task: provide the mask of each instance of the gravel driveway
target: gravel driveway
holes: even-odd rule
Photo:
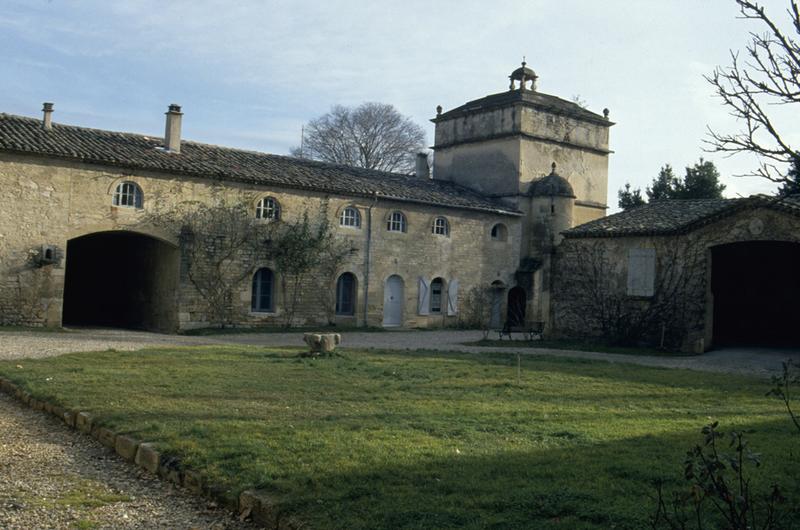
[[[78,528],[150,529],[155,528],[188,529],[192,528],[241,529],[253,527],[240,522],[231,514],[150,475],[125,462],[93,439],[70,429],[50,416],[24,408],[6,395],[0,393],[0,529],[51,528],[55,529]]]
[[[701,371],[745,374],[766,377],[781,372],[781,361],[791,358],[800,364],[800,349],[734,348],[711,351],[700,356],[674,357],[645,356],[523,347],[514,347],[513,342],[503,347],[468,346],[464,344],[479,340],[482,336],[481,331],[442,330],[427,331],[344,332],[342,347],[406,350],[421,349],[470,352],[497,351],[530,355],[547,355],[602,360],[668,368],[681,368]],[[262,346],[303,346],[302,333],[247,333],[235,335],[198,336],[168,335],[136,331],[99,329],[83,329],[66,332],[0,332],[0,359],[43,357],[78,351],[102,351],[110,348],[127,351],[150,347],[178,345],[240,344]]]

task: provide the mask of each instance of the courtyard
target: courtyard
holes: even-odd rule
[[[442,331],[345,333],[339,357],[307,360],[298,357],[300,335],[276,333],[198,336],[171,336],[113,330],[49,332],[2,332],[0,374],[24,386],[34,396],[91,413],[102,426],[156,443],[163,454],[179,458],[181,464],[200,471],[232,500],[249,488],[267,492],[281,512],[320,528],[642,528],[655,509],[655,481],[663,479],[667,489],[687,488],[681,474],[685,452],[701,440],[700,427],[716,419],[723,431],[744,430],[753,450],[762,453],[763,465],[752,473],[754,491],[765,491],[774,480],[791,500],[800,493],[800,467],[785,455],[796,446],[796,435],[780,402],[765,395],[770,375],[788,351],[726,350],[693,357],[644,356],[538,349],[513,344],[499,349],[466,345],[480,338],[480,332]],[[130,500],[110,498],[102,508],[131,507]],[[728,355],[734,368],[720,374],[721,355]],[[52,356],[31,359],[35,348]],[[88,509],[82,518],[90,522],[95,515]],[[95,351],[83,353],[64,353],[75,348]],[[516,351],[523,352],[518,370]]]

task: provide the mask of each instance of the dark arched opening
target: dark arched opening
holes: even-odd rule
[[[346,272],[338,277],[336,289],[336,301],[335,314],[341,316],[352,316],[355,314],[356,300],[356,278],[352,273]]]
[[[179,271],[179,252],[177,248],[160,240],[138,233],[122,231],[111,231],[91,234],[70,240],[67,245],[66,264],[62,320],[63,325],[84,326],[103,326],[160,331],[176,331],[178,326],[176,300]]]
[[[525,322],[526,296],[525,290],[518,286],[516,286],[509,290],[508,296],[507,319],[509,326],[522,326]]]
[[[711,288],[713,296],[713,345],[752,345],[785,346],[800,345],[800,336],[797,329],[800,315],[800,244],[787,242],[765,241],[726,244],[712,248],[712,265]]]

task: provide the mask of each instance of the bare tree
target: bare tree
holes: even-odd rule
[[[476,286],[469,290],[465,298],[461,312],[458,314],[461,320],[461,324],[467,327],[480,329],[483,333],[483,339],[487,339],[490,331],[492,306],[494,297],[493,288],[481,286]]]
[[[425,134],[423,129],[409,118],[399,113],[392,105],[372,102],[367,102],[355,107],[335,106],[326,114],[313,120],[305,127],[302,145],[290,151],[293,156],[382,171],[410,173],[414,168],[416,153],[425,147]]]
[[[598,337],[612,344],[630,345],[645,344],[673,348],[681,348],[685,339],[692,331],[704,307],[704,271],[705,249],[699,240],[684,237],[655,241],[656,267],[652,296],[636,297],[628,295],[624,276],[617,272],[614,257],[610,254],[608,246],[601,241],[566,240],[560,250],[556,281],[560,289],[559,302],[555,308],[555,322],[560,331],[568,334]]]
[[[234,294],[240,291],[245,281],[252,275],[254,262],[265,253],[265,242],[268,236],[268,226],[256,219],[245,203],[228,204],[223,202],[213,205],[196,202],[183,202],[165,211],[151,213],[143,222],[164,228],[180,237],[184,270],[189,281],[200,295],[209,323],[215,326],[224,327],[235,324],[244,310],[236,302]]]
[[[732,63],[728,68],[719,67],[706,79],[713,85],[718,95],[734,117],[743,122],[744,127],[741,131],[730,134],[719,133],[709,129],[708,150],[731,154],[746,152],[755,153],[760,159],[760,166],[748,175],[758,176],[777,183],[788,183],[789,179],[785,171],[778,167],[800,159],[800,152],[790,145],[787,131],[781,130],[775,115],[776,106],[800,103],[800,45],[796,39],[800,34],[800,11],[796,0],[790,0],[787,12],[792,30],[784,31],[776,19],[770,17],[758,2],[747,0],[736,0],[743,18],[762,22],[765,33],[750,33],[751,39],[742,58],[739,52],[731,52]]]
[[[312,287],[319,292],[331,290],[332,277],[352,250],[349,242],[338,237],[333,231],[327,213],[327,205],[324,204],[316,218],[312,220],[306,211],[299,220],[272,225],[270,237],[267,248],[279,274],[284,304],[283,325],[289,327],[293,325],[302,292],[309,287],[309,283],[318,283]],[[331,321],[331,299],[322,294],[326,314]]]

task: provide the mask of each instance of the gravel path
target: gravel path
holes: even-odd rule
[[[464,344],[479,340],[482,336],[481,331],[441,330],[427,331],[348,332],[343,334],[342,347],[406,350],[423,349],[446,351],[480,352],[488,350],[529,355],[547,355],[601,360],[668,368],[682,368],[702,371],[745,374],[766,377],[780,372],[782,361],[791,358],[800,364],[800,349],[736,348],[717,350],[697,356],[666,357],[617,354],[523,347],[515,347],[512,342],[502,347],[490,347],[469,346]],[[262,346],[303,346],[302,333],[249,333],[234,335],[198,336],[168,335],[136,331],[101,329],[84,329],[67,332],[0,332],[0,359],[43,357],[78,351],[102,351],[110,348],[127,351],[148,347],[179,345],[239,344]]]
[[[371,348],[405,350],[424,349],[442,351],[482,352],[493,351],[527,355],[544,355],[601,360],[667,368],[679,368],[711,372],[734,373],[767,377],[780,373],[782,361],[791,358],[800,364],[800,350],[759,348],[734,348],[711,351],[702,355],[669,357],[603,353],[517,346],[511,341],[508,346],[494,347],[468,346],[464,344],[480,340],[483,336],[480,331],[443,330],[439,331],[355,332],[343,333],[342,348]],[[258,334],[222,335],[213,337],[214,342],[271,346],[302,345],[302,333],[265,333]]]
[[[204,500],[146,473],[127,463],[89,437],[72,430],[48,415],[25,408],[5,394],[0,394],[0,529],[50,528],[54,529],[81,528],[147,529],[158,528],[185,529],[195,528],[212,529],[243,529],[252,527]]]

